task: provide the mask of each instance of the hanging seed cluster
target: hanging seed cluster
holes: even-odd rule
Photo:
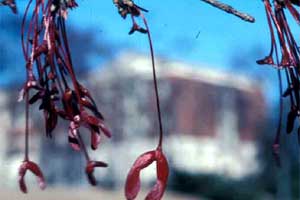
[[[52,139],[52,135],[59,119],[65,120],[69,122],[69,126],[68,137],[70,145],[75,151],[82,151],[86,159],[86,166],[85,170],[88,180],[92,185],[96,185],[96,180],[93,174],[96,167],[107,167],[106,163],[99,161],[95,161],[91,160],[79,130],[84,127],[90,131],[90,145],[92,150],[96,150],[100,142],[100,138],[102,134],[111,137],[111,133],[104,124],[104,119],[102,115],[99,111],[89,91],[78,81],[74,71],[74,67],[69,46],[65,22],[67,18],[69,10],[78,6],[75,0],[29,0],[23,19],[22,26],[22,36],[21,34],[23,52],[26,63],[26,81],[19,95],[19,101],[25,101],[25,154],[23,162],[19,169],[19,185],[22,192],[27,193],[27,189],[25,181],[26,171],[30,171],[36,176],[40,189],[46,189],[46,180],[39,166],[29,159],[29,115],[30,105],[39,103],[39,109],[43,112],[46,136]],[[131,200],[136,198],[140,189],[140,171],[156,161],[157,173],[157,179],[156,183],[146,197],[149,200],[157,200],[161,199],[166,188],[169,171],[167,160],[162,150],[163,133],[161,115],[156,76],[154,58],[154,53],[149,29],[145,18],[141,11],[147,12],[147,10],[136,5],[133,1],[128,0],[114,1],[113,2],[116,6],[120,15],[125,19],[130,14],[133,24],[129,34],[132,34],[137,31],[148,35],[152,62],[154,90],[157,102],[157,110],[159,125],[159,141],[156,149],[145,153],[138,157],[130,170],[126,181],[125,190],[126,199]],[[14,0],[7,0],[0,3],[3,5],[9,6],[15,14],[18,11]],[[144,23],[145,28],[140,27],[135,20],[136,17],[141,17]]]
[[[290,110],[287,117],[286,124],[286,132],[291,133],[294,128],[294,124],[297,118],[300,119],[300,55],[299,40],[299,36],[295,37],[290,27],[290,23],[293,23],[287,19],[286,14],[288,11],[294,21],[299,27],[300,23],[300,12],[299,10],[300,0],[276,0],[272,3],[268,0],[264,0],[265,9],[271,38],[271,49],[269,55],[263,59],[257,61],[258,64],[265,65],[270,65],[278,69],[278,73],[280,85],[280,93],[283,98],[287,98],[290,103]],[[282,101],[281,99],[280,117],[278,129],[273,146],[273,152],[278,163],[280,165],[279,154],[281,129]],[[287,87],[285,91],[283,91],[281,73],[284,72]],[[300,127],[298,127],[298,137],[300,140]]]
[[[149,43],[152,64],[153,78],[154,90],[156,99],[157,115],[159,126],[159,139],[158,144],[156,149],[145,153],[139,156],[134,163],[128,174],[125,185],[125,195],[127,200],[132,200],[136,198],[140,190],[141,185],[140,180],[140,172],[145,168],[146,168],[154,162],[156,163],[156,167],[157,177],[156,182],[145,198],[147,200],[159,200],[163,197],[167,184],[169,173],[169,168],[167,160],[163,152],[162,141],[163,143],[163,130],[159,97],[158,90],[158,85],[156,75],[156,70],[154,56],[154,52],[150,32],[147,21],[142,12],[142,11],[147,12],[147,10],[136,5],[133,1],[127,0],[114,0],[114,4],[118,9],[120,15],[126,20],[127,15],[130,15],[132,22],[132,27],[128,34],[134,34],[136,31],[142,33],[147,34]],[[144,24],[144,28],[137,24],[135,17],[140,17]]]
[[[20,188],[25,194],[27,190],[24,178],[28,170],[35,174],[39,185],[42,190],[46,187],[46,182],[42,172],[38,165],[30,160],[28,151],[29,141],[29,111],[30,105],[39,103],[39,109],[44,113],[45,131],[47,137],[51,138],[59,118],[69,122],[68,136],[70,145],[75,151],[82,151],[86,159],[86,172],[89,182],[93,185],[97,184],[93,174],[95,167],[107,167],[106,163],[99,161],[94,161],[90,159],[88,151],[79,131],[80,127],[90,130],[90,145],[92,150],[97,150],[102,134],[112,137],[104,123],[104,119],[97,107],[89,91],[78,81],[74,71],[74,67],[69,46],[65,23],[69,10],[78,6],[75,0],[29,0],[24,16],[22,26],[22,45],[26,66],[26,81],[18,99],[25,101],[26,120],[25,129],[25,158],[19,169],[19,182]],[[269,55],[256,62],[261,65],[271,65],[277,69],[282,97],[288,98],[290,102],[290,108],[286,124],[286,133],[292,133],[296,119],[300,117],[300,50],[297,41],[290,27],[290,21],[287,20],[286,13],[290,13],[296,23],[300,26],[299,0],[274,0],[271,4],[270,0],[263,0],[265,7],[267,19],[271,37],[271,49]],[[163,130],[155,67],[154,52],[149,27],[143,13],[149,11],[138,6],[131,0],[112,0],[122,18],[131,17],[132,25],[129,34],[139,32],[147,35],[151,57],[153,74],[153,81],[159,126],[159,141],[156,149],[145,153],[137,158],[127,176],[125,187],[125,199],[132,200],[136,198],[140,190],[140,172],[154,162],[156,163],[157,173],[157,179],[155,184],[147,195],[145,199],[150,200],[160,200],[163,196],[167,183],[169,172],[168,163],[162,149],[163,137]],[[254,18],[247,14],[239,12],[232,7],[217,0],[200,0],[249,22],[255,22]],[[280,120],[273,147],[274,152],[279,164],[279,153],[281,121]],[[17,8],[14,0],[1,0],[0,5],[8,6],[16,14]],[[285,73],[287,89],[283,92],[281,73]],[[142,18],[143,27],[136,22],[136,18]],[[300,140],[300,128],[298,128],[299,142]],[[32,15],[28,14],[32,9]],[[282,112],[282,100],[280,119]]]
[[[20,93],[19,100],[24,100],[26,105],[25,148],[25,157],[19,171],[19,184],[22,191],[26,194],[27,190],[24,180],[24,175],[28,169],[36,175],[41,189],[45,188],[46,183],[43,175],[37,164],[33,163],[29,158],[28,148],[29,144],[29,126],[28,122],[30,105],[35,104],[39,104],[39,108],[43,113],[46,136],[51,138],[59,118],[69,122],[69,130],[66,135],[69,139],[70,146],[75,150],[83,152],[87,163],[86,168],[86,172],[89,182],[94,186],[96,183],[93,173],[95,167],[107,167],[105,163],[98,161],[92,161],[89,156],[85,145],[80,134],[80,128],[88,129],[90,133],[90,145],[93,150],[97,149],[102,134],[111,137],[109,130],[105,126],[103,116],[99,111],[89,91],[78,81],[74,71],[74,67],[68,42],[65,22],[69,10],[78,6],[75,0],[38,0],[34,1],[30,0],[24,14],[22,26],[22,44],[23,52],[26,63],[26,81]],[[28,13],[32,10],[32,14]],[[14,2],[11,2],[15,6]]]

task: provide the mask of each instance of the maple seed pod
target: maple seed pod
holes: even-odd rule
[[[130,170],[127,177],[125,187],[125,195],[127,200],[133,200],[137,197],[138,193],[140,190],[141,183],[140,182],[140,174],[141,170],[147,167],[153,163],[155,160],[156,162],[157,180],[155,184],[147,195],[145,199],[148,200],[159,200],[163,197],[164,191],[165,191],[169,173],[169,169],[167,160],[161,149],[157,149],[157,150],[147,152],[138,157],[137,159]]]
[[[15,1],[16,0],[2,0],[0,3],[0,5],[4,5],[10,7],[10,8],[14,14],[17,14],[17,7]]]
[[[147,30],[143,28],[136,24],[133,24],[132,28],[131,29],[128,34],[130,35],[134,33],[136,31],[141,32],[139,33],[144,33],[144,34],[148,32]]]
[[[78,129],[78,125],[72,121],[73,122],[70,122],[68,134],[68,139],[69,143],[73,149],[73,150],[78,151],[80,151],[81,147],[80,149],[80,144],[77,138]]]
[[[40,169],[38,165],[31,161],[23,161],[19,169],[19,186],[21,190],[23,193],[27,193],[27,189],[25,181],[25,177],[27,170],[31,171],[37,178],[37,179],[40,189],[44,190],[46,187],[46,183],[43,175],[41,170]]]
[[[95,131],[92,130],[91,133],[91,146],[92,150],[96,150],[97,149],[99,144],[100,144],[101,138],[100,134]]]
[[[262,65],[274,65],[274,62],[272,57],[270,56],[265,57],[264,59],[258,60],[256,62],[257,64]]]
[[[111,138],[112,135],[109,129],[101,122],[99,125],[100,130],[109,138]]]
[[[109,166],[105,163],[100,161],[89,161],[86,167],[86,171],[85,169],[88,179],[89,183],[94,186],[97,184],[96,179],[93,173],[95,168],[98,167],[105,167]]]
[[[291,133],[293,131],[294,125],[295,120],[297,116],[297,110],[294,108],[292,108],[288,115],[287,120],[286,132],[289,133]]]

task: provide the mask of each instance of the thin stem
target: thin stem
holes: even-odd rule
[[[78,129],[77,135],[79,142],[80,145],[83,151],[86,161],[89,162],[90,160],[90,156],[89,158],[88,152],[85,145],[80,133]]]
[[[281,10],[282,19],[282,23],[284,27],[284,29],[283,29],[287,38],[288,43],[290,48],[291,54],[294,60],[293,63],[296,68],[297,66],[296,67],[297,64],[295,63],[299,63],[299,56],[297,56],[298,54],[299,49],[291,31],[286,18],[285,13]]]
[[[26,95],[25,112],[25,152],[24,161],[28,161],[29,159],[29,91],[30,90],[26,91]]]
[[[287,54],[289,59],[290,57],[290,55],[285,43],[284,36],[280,25],[277,19],[276,14],[275,12],[275,14],[272,12],[271,5],[269,1],[270,0],[267,0],[263,1],[267,4],[265,4],[267,9],[270,14],[274,24],[277,31],[277,33],[279,37],[279,41],[281,48],[281,50],[283,58],[286,57]],[[278,63],[277,63],[278,65],[280,64]]]
[[[283,92],[282,85],[282,78],[280,69],[277,69],[277,73],[278,77],[279,85],[280,98],[279,105],[279,114],[278,125],[276,133],[276,135],[275,139],[274,144],[278,144],[279,146],[280,141],[281,129],[282,123],[283,107],[282,90]]]
[[[79,102],[80,110],[81,112],[83,109],[82,103],[80,103],[81,98],[80,96],[80,92],[73,67],[71,55],[70,51],[67,37],[66,33],[65,22],[63,18],[61,16],[58,20],[60,25],[62,38],[63,38],[63,42],[66,52],[67,61],[66,66],[70,75],[72,83],[73,83],[74,89]]]
[[[25,60],[27,61],[28,59],[28,53],[25,47],[26,46],[25,43],[24,38],[25,30],[25,26],[26,20],[30,5],[31,5],[32,1],[33,0],[30,0],[29,3],[28,3],[26,8],[25,11],[22,21],[21,32],[21,36],[22,48]],[[28,42],[27,40],[26,42]]]
[[[245,21],[253,23],[254,21],[255,23],[255,18],[254,18],[248,14],[238,11],[231,6],[223,3],[216,0],[200,0],[207,3],[211,5],[228,13],[236,16]]]
[[[158,89],[158,85],[157,81],[155,64],[154,53],[152,41],[150,31],[146,20],[142,13],[141,12],[141,16],[143,20],[145,26],[147,30],[147,34],[150,48],[152,64],[153,78],[154,87],[156,99],[156,103],[157,111],[159,126],[159,131],[160,131],[158,147],[156,148],[161,148],[162,146],[163,134],[163,130],[161,113],[159,96]]]
[[[291,80],[290,75],[290,74],[287,68],[284,69],[286,75],[286,79],[288,84],[288,88],[289,86],[290,88],[294,87],[294,86]],[[292,93],[289,95],[290,97],[291,106],[294,106],[295,105],[294,100],[293,93]]]
[[[276,134],[273,145],[273,152],[277,161],[278,166],[280,166],[280,159],[279,155],[280,141],[282,124],[283,108],[283,100],[282,93],[283,95],[282,78],[280,69],[277,69],[278,80],[279,88],[279,98],[280,96],[279,103],[279,115],[278,124],[276,132]],[[274,43],[275,52],[276,60],[276,64],[279,65],[279,60],[278,51],[276,43]]]
[[[274,44],[276,43],[274,32],[273,25],[272,27],[271,17],[268,9],[267,8],[268,4],[265,3],[268,3],[264,1],[265,5],[265,9],[268,23],[269,28],[271,37],[271,48],[269,56],[272,57],[274,48]]]

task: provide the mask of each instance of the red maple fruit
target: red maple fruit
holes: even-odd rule
[[[25,11],[22,24],[22,36],[21,34],[23,52],[26,64],[26,81],[21,91],[19,100],[25,100],[25,160],[20,169],[20,187],[23,192],[27,191],[23,176],[28,168],[39,177],[43,177],[37,165],[29,161],[29,155],[28,151],[29,145],[29,115],[30,105],[40,103],[39,108],[43,113],[44,119],[46,136],[51,138],[59,119],[67,120],[69,123],[68,139],[71,146],[74,150],[81,151],[84,155],[88,164],[87,173],[90,183],[93,176],[92,172],[94,167],[98,167],[100,162],[95,161],[91,161],[83,139],[81,138],[80,129],[85,128],[89,130],[91,134],[91,147],[93,150],[97,149],[100,141],[100,134],[102,133],[108,137],[111,137],[111,133],[105,125],[103,116],[99,111],[92,96],[88,90],[78,81],[75,73],[68,41],[65,22],[69,10],[78,6],[75,0],[67,0],[55,1],[51,0],[35,1],[30,0]],[[30,11],[32,11],[31,17],[28,16]]]
[[[168,163],[166,158],[162,150],[163,134],[163,130],[161,114],[160,103],[158,91],[158,85],[157,80],[153,46],[150,32],[147,21],[142,12],[147,10],[140,7],[133,3],[133,1],[127,0],[113,0],[118,9],[121,16],[125,19],[128,14],[131,15],[132,23],[132,27],[129,34],[133,34],[136,30],[141,33],[147,34],[148,38],[151,57],[152,64],[153,80],[154,89],[156,100],[157,115],[158,119],[159,127],[159,138],[158,145],[156,150],[147,152],[138,157],[128,174],[125,187],[125,195],[128,200],[132,200],[136,198],[140,189],[140,174],[141,170],[149,166],[151,163],[156,162],[157,178],[156,183],[148,194],[145,199],[148,200],[160,200],[162,197],[165,191],[168,179],[169,171]],[[136,23],[135,17],[141,17],[144,23],[145,28],[143,28]]]
[[[86,174],[88,178],[90,184],[94,186],[97,184],[96,179],[93,173],[95,168],[98,167],[105,167],[109,166],[105,163],[100,161],[88,161],[86,168]]]
[[[287,116],[286,125],[286,133],[291,133],[294,129],[296,119],[300,117],[300,76],[299,70],[300,64],[300,53],[299,46],[296,39],[300,38],[294,36],[290,26],[290,22],[286,16],[286,12],[289,12],[297,24],[300,25],[300,13],[296,6],[300,4],[298,0],[274,0],[273,4],[268,0],[264,0],[265,10],[271,38],[271,49],[269,55],[262,59],[257,61],[258,64],[263,65],[270,65],[276,68],[279,82],[280,102],[280,113],[277,130],[273,145],[273,151],[277,164],[280,165],[280,161],[279,157],[281,130],[283,107],[283,98],[287,98],[290,102],[290,110]],[[284,72],[287,83],[287,89],[283,92],[282,83],[282,71]],[[300,127],[298,127],[298,139],[300,142]]]
[[[31,161],[27,160],[25,160],[19,168],[19,185],[20,189],[23,193],[27,193],[27,187],[25,181],[25,175],[28,170],[30,171],[36,176],[37,180],[39,186],[42,190],[46,188],[46,184],[45,179],[42,172],[37,164]]]
[[[163,195],[166,188],[167,182],[168,181],[169,169],[167,160],[164,154],[163,153],[161,148],[157,148],[156,150],[147,152],[138,157],[129,172],[127,178],[125,186],[125,195],[127,199],[128,200],[132,200],[136,198],[140,189],[141,184],[140,181],[140,172],[145,168],[152,164],[154,162],[156,162],[157,179],[155,184],[147,195],[145,199],[150,200],[157,200],[161,199]]]

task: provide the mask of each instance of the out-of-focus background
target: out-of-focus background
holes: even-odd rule
[[[146,15],[153,35],[165,134],[164,147],[170,166],[170,177],[166,194],[164,199],[177,200],[208,200],[231,199],[240,200],[263,199],[300,199],[300,182],[299,153],[296,134],[284,135],[281,148],[282,164],[281,168],[277,168],[272,157],[271,147],[278,121],[278,86],[275,69],[256,65],[255,61],[268,54],[270,39],[262,1],[226,1],[241,10],[252,14],[257,19],[255,24],[246,23],[196,0],[182,1],[165,0],[161,1],[147,1],[135,0],[137,4],[150,10]],[[17,181],[17,170],[23,158],[24,140],[24,103],[17,103],[17,96],[25,78],[24,62],[21,51],[20,38],[20,25],[26,1],[18,1],[19,14],[15,16],[6,8],[0,7],[0,128],[0,199],[24,200],[44,199],[77,200],[110,199],[115,200],[124,199],[123,188],[127,172],[137,156],[144,152],[155,148],[158,134],[155,104],[148,44],[146,36],[139,33],[129,36],[131,20],[123,20],[118,14],[111,1],[85,0],[78,0],[79,7],[69,13],[68,30],[75,67],[79,78],[93,94],[113,134],[112,139],[103,139],[100,149],[92,153],[93,158],[105,161],[110,165],[107,169],[99,169],[95,172],[100,184],[92,189],[88,184],[84,171],[85,162],[82,156],[70,148],[67,142],[67,125],[62,122],[54,133],[54,139],[45,138],[42,115],[35,106],[31,110],[31,120],[30,153],[33,160],[39,164],[46,178],[48,186],[46,191],[40,192],[34,179],[29,173],[26,179],[30,194],[24,195],[19,192]],[[142,199],[155,180],[155,166],[142,172],[143,193],[138,198]]]

